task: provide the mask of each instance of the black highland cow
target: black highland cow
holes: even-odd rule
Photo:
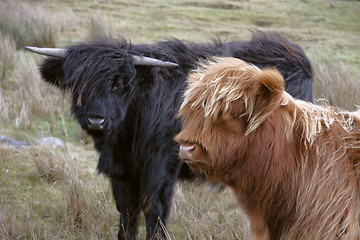
[[[40,71],[44,80],[72,94],[72,112],[80,124],[93,138],[95,147],[100,154],[97,170],[107,175],[110,179],[120,218],[119,239],[136,239],[140,210],[145,214],[147,239],[161,239],[164,235],[159,223],[160,219],[165,225],[170,212],[173,189],[181,168],[186,170],[186,166],[178,158],[178,145],[172,138],[180,131],[182,123],[176,116],[181,103],[187,75],[191,69],[195,68],[198,61],[215,56],[224,56],[240,58],[259,67],[271,66],[277,68],[284,76],[287,91],[296,98],[312,101],[312,75],[310,63],[301,48],[278,35],[254,31],[251,41],[239,42],[216,42],[201,44],[180,41],[175,39],[150,45],[131,45],[124,40],[116,41],[107,40],[74,45],[64,49],[41,49],[26,47],[30,50],[53,57],[46,58],[41,65]]]

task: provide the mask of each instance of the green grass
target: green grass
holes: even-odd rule
[[[263,0],[245,1],[212,1],[208,0],[196,1],[176,1],[172,0],[164,1],[157,0],[145,1],[135,1],[131,2],[114,0],[109,2],[103,1],[65,1],[64,5],[60,7],[57,1],[49,3],[46,7],[55,11],[66,9],[70,9],[77,19],[79,27],[75,30],[71,28],[64,28],[60,37],[62,41],[68,44],[68,39],[73,39],[73,42],[83,40],[89,35],[87,28],[94,12],[99,19],[107,23],[106,27],[111,29],[113,36],[123,36],[135,43],[146,42],[153,42],[173,37],[186,40],[206,41],[213,36],[219,36],[223,39],[233,40],[249,38],[250,34],[247,29],[252,28],[273,31],[283,34],[303,46],[307,52],[311,56],[317,52],[327,51],[337,60],[349,65],[352,72],[357,71],[360,65],[359,55],[360,51],[358,46],[360,27],[360,20],[358,16],[360,9],[358,1],[333,1],[334,7],[327,1],[267,1]]]
[[[22,149],[13,149],[0,145],[0,239],[115,239],[118,226],[118,215],[107,179],[96,174],[97,154],[93,149],[91,139],[84,134],[69,112],[70,106],[68,97],[42,81],[37,71],[37,67],[43,57],[23,51],[23,45],[37,45],[42,47],[63,46],[103,36],[117,37],[122,36],[134,43],[150,43],[174,37],[185,40],[204,42],[215,36],[223,40],[247,40],[251,37],[248,29],[257,28],[282,34],[303,47],[312,63],[315,76],[314,91],[315,99],[325,98],[331,105],[353,110],[360,104],[360,32],[360,1],[335,1],[299,0],[276,1],[254,0],[250,1],[220,0],[152,0],[148,1],[102,0],[74,0],[50,1],[28,0],[24,1],[4,1],[0,3],[0,39],[1,43],[0,58],[0,135],[6,135],[21,140],[33,140],[49,136],[60,137],[65,143],[65,148],[56,150],[40,146],[34,146]],[[171,239],[248,239],[248,224],[229,189],[220,192],[209,186],[181,182],[176,185],[173,206],[168,226]],[[145,237],[143,221],[140,230],[140,240]],[[38,32],[30,29],[35,26],[43,31]],[[24,29],[24,24],[31,27]],[[22,18],[28,16],[27,21]]]

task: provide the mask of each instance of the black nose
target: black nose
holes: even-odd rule
[[[104,129],[106,125],[106,119],[102,117],[88,117],[87,120],[87,126],[88,130],[90,130],[99,131]]]

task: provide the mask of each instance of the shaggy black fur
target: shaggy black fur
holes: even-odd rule
[[[96,148],[100,154],[97,170],[107,175],[110,179],[120,219],[119,239],[136,239],[140,210],[145,214],[147,239],[164,236],[159,225],[159,218],[165,225],[170,212],[173,189],[181,168],[187,173],[188,169],[178,158],[178,145],[172,140],[181,127],[181,123],[176,115],[182,100],[182,95],[186,84],[185,80],[190,70],[194,68],[199,60],[215,56],[230,56],[240,58],[259,67],[270,66],[276,67],[284,75],[287,91],[296,98],[312,101],[312,73],[310,63],[301,48],[278,35],[254,31],[251,41],[222,43],[218,41],[205,44],[179,41],[175,39],[151,45],[132,45],[124,40],[116,41],[106,40],[70,46],[64,58],[46,58],[41,65],[40,71],[43,78],[48,82],[72,93],[72,111],[80,124],[93,138]],[[178,67],[160,67],[134,66],[130,54],[141,55],[177,63]],[[100,119],[104,121],[102,130],[89,129],[89,119]]]

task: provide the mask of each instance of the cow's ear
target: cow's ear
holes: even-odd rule
[[[258,79],[261,84],[261,88],[263,89],[266,94],[269,93],[272,95],[276,95],[276,96],[283,93],[285,87],[284,80],[282,75],[277,69],[273,68],[267,68],[269,69],[264,69],[260,72],[256,74],[256,78]]]
[[[268,69],[264,69],[255,75],[255,77],[257,84],[255,87],[257,89],[253,92],[256,95],[252,113],[249,119],[247,134],[256,129],[260,124],[264,122],[267,117],[277,108],[282,104],[283,100],[284,84],[285,86],[283,77],[279,71],[275,69],[272,68]]]
[[[40,73],[43,79],[47,82],[58,87],[60,87],[62,83],[64,74],[63,67],[64,62],[64,58],[49,57],[44,59],[40,66]]]

